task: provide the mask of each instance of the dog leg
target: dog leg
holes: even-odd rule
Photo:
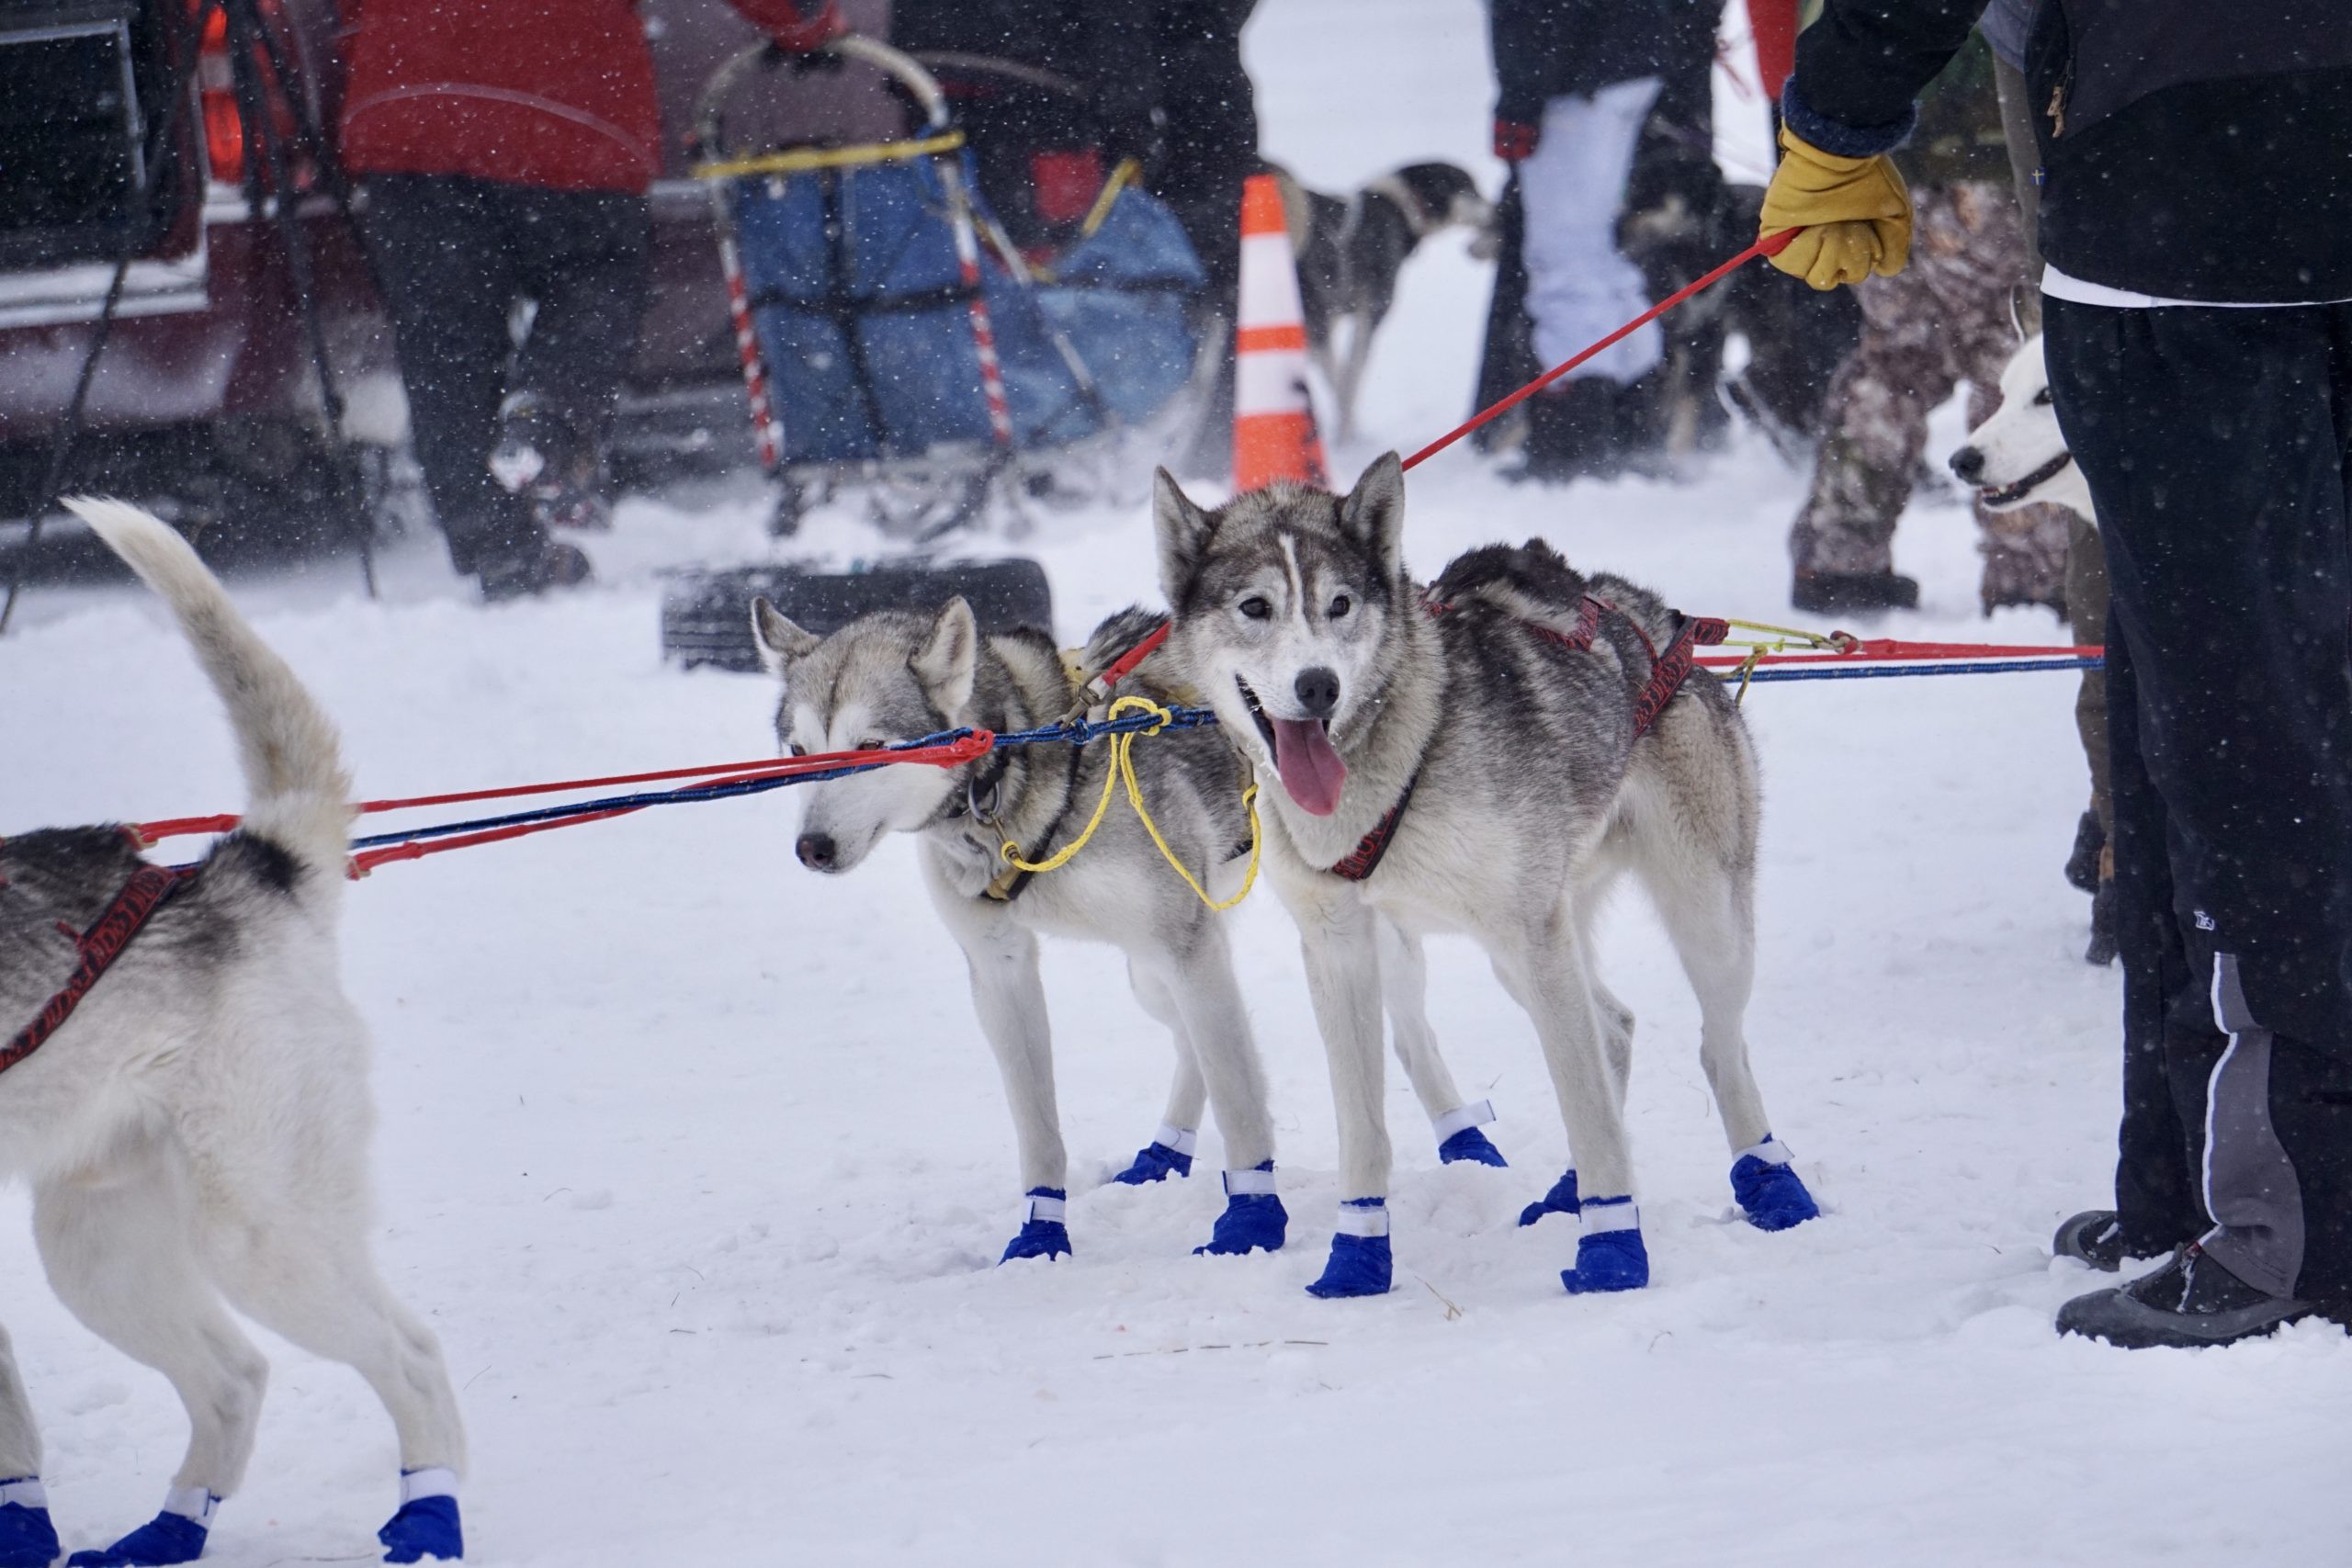
[[[1178,945],[1165,983],[1204,1082],[1225,1149],[1227,1208],[1216,1223],[1211,1240],[1195,1252],[1240,1256],[1255,1249],[1279,1250],[1286,1238],[1287,1213],[1277,1193],[1272,1128],[1265,1075],[1236,978],[1223,924],[1204,919],[1190,941]]]
[[[1333,376],[1339,410],[1339,439],[1343,445],[1354,439],[1356,411],[1363,372],[1366,368],[1374,322],[1363,314],[1351,314],[1344,318],[1349,330],[1348,342]],[[1340,323],[1336,319],[1331,327],[1335,333]]]
[[[361,1200],[367,1179],[356,1145],[339,1142],[308,1154],[300,1169],[272,1173],[264,1191],[232,1169],[216,1173],[229,1191],[232,1212],[210,1228],[207,1260],[236,1309],[312,1354],[353,1367],[378,1394],[397,1428],[401,1479],[400,1509],[379,1534],[392,1563],[462,1557],[462,1532],[456,1487],[465,1467],[465,1439],[458,1405],[436,1337],[385,1286],[366,1245],[369,1222]]]
[[[1378,951],[1372,913],[1351,888],[1338,891],[1285,889],[1285,898],[1299,927],[1311,1000],[1327,1049],[1339,1129],[1340,1206],[1327,1269],[1307,1290],[1319,1297],[1384,1294],[1390,1287],[1393,1265],[1386,1201],[1393,1157],[1385,1122],[1383,1036]]]
[[[242,1484],[268,1375],[266,1361],[232,1322],[200,1264],[193,1240],[199,1223],[187,1171],[176,1145],[152,1139],[129,1147],[102,1168],[36,1185],[34,1232],[49,1277],[61,1301],[89,1328],[131,1358],[164,1374],[183,1401],[191,1427],[189,1446],[158,1517],[101,1552],[75,1553],[75,1564],[109,1568],[187,1562],[200,1554],[218,1503]]]
[[[1159,1181],[1170,1176],[1189,1177],[1197,1144],[1197,1132],[1206,1101],[1206,1085],[1172,997],[1160,978],[1137,968],[1131,959],[1128,967],[1130,986],[1146,1012],[1170,1031],[1175,1058],[1175,1069],[1164,1118],[1150,1142],[1114,1180],[1121,1184],[1138,1185]]]
[[[1464,1102],[1441,1055],[1426,1012],[1427,972],[1422,945],[1384,917],[1375,920],[1383,997],[1396,1053],[1436,1132],[1442,1163],[1471,1162],[1503,1168],[1508,1163],[1479,1128],[1495,1119],[1489,1101]]]
[[[1642,877],[1659,912],[1702,1009],[1701,1063],[1713,1090],[1734,1157],[1731,1179],[1738,1202],[1751,1224],[1767,1230],[1783,1230],[1818,1216],[1817,1206],[1792,1167],[1787,1148],[1774,1137],[1751,1066],[1744,1033],[1744,1012],[1752,992],[1755,947],[1752,885],[1738,870],[1691,852],[1658,846],[1641,863]]]
[[[39,1433],[6,1329],[0,1327],[0,1568],[48,1568],[62,1552],[40,1479],[42,1455]]]
[[[954,929],[967,958],[976,1014],[997,1059],[1015,1127],[1023,1184],[1028,1203],[1021,1229],[1004,1251],[1000,1262],[1067,1255],[1071,1249],[1066,1224],[1067,1154],[1059,1128],[1047,1010],[1039,968],[1039,945],[1035,935],[1002,915],[961,921]]]
[[[1540,927],[1525,945],[1498,951],[1499,967],[1510,976],[1510,990],[1527,1005],[1543,1047],[1582,1184],[1574,1200],[1582,1224],[1576,1266],[1561,1276],[1570,1293],[1630,1290],[1648,1283],[1648,1261],[1632,1194],[1631,1163],[1614,1076],[1610,1071],[1575,914],[1564,908]]]

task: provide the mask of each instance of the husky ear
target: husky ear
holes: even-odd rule
[[[1171,608],[1182,609],[1178,599],[1191,581],[1215,525],[1213,518],[1190,500],[1164,467],[1155,471],[1153,509],[1162,592]]]
[[[820,639],[797,625],[776,609],[762,595],[754,599],[751,615],[752,627],[763,664],[775,675],[783,676],[791,662],[806,657],[818,647]]]
[[[976,680],[978,633],[976,616],[962,596],[952,597],[939,611],[931,630],[909,663],[928,697],[942,713],[952,717],[965,710],[971,698]]]
[[[1400,459],[1393,450],[1374,460],[1361,476],[1354,489],[1341,502],[1340,520],[1342,532],[1363,547],[1377,563],[1384,575],[1392,579],[1401,571],[1401,534],[1404,516],[1404,484]]]

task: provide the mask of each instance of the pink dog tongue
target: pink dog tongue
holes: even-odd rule
[[[1275,738],[1276,762],[1283,786],[1295,802],[1312,815],[1328,816],[1337,808],[1347,769],[1329,742],[1323,722],[1271,719]]]

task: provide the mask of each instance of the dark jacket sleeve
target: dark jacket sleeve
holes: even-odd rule
[[[1871,156],[1899,145],[1911,130],[1916,97],[1962,47],[1988,0],[1828,0],[1820,17],[1798,37],[1796,71],[1783,95],[1782,115],[1791,131],[1824,151],[1844,156]]]
[[[1498,120],[1531,126],[1540,123],[1547,99],[1554,95],[1560,46],[1559,6],[1553,0],[1490,0],[1490,44],[1499,90],[1494,116]]]

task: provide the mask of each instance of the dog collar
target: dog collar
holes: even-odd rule
[[[33,1019],[0,1049],[0,1074],[32,1055],[61,1028],[150,918],[195,874],[194,869],[141,865],[85,931],[77,934],[61,921],[60,929],[74,940],[79,961],[63,987],[45,1002]]]
[[[1360,883],[1369,878],[1385,853],[1418,784],[1418,771],[1408,782],[1398,798],[1354,849],[1329,868],[1329,873],[1349,881]]]

